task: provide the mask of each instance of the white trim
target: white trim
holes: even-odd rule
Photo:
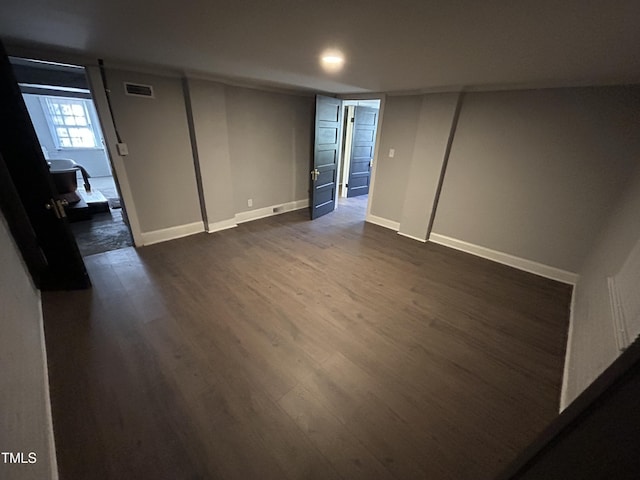
[[[427,241],[426,239],[421,238],[405,233],[398,231],[397,233],[402,236],[410,239],[418,241],[424,243],[428,242]]]
[[[343,145],[345,141],[346,132],[344,128],[345,118],[345,108],[341,99],[340,102],[339,138],[337,158],[338,160],[336,167],[336,181],[337,189],[334,190],[334,210],[338,208],[338,204],[340,193],[340,184],[339,182],[340,172],[342,165],[344,153]],[[317,95],[316,97],[316,107],[317,105]]]
[[[348,187],[346,187],[348,181],[351,158],[353,139],[353,131],[354,125],[353,120],[355,117],[355,107],[352,105],[347,105],[347,101],[343,101],[343,108],[346,113],[344,114],[347,118],[346,127],[344,135],[344,150],[341,159],[342,165],[339,166],[339,170],[342,181],[339,182],[339,188],[338,195],[346,199],[348,192]]]
[[[202,232],[204,231],[204,223],[200,221],[198,222],[176,226],[149,232],[143,232],[141,236],[142,236],[143,245],[147,246],[158,243],[183,237]]]
[[[610,276],[607,279],[610,307],[615,338],[617,347],[620,353],[623,351],[629,346],[630,342],[626,326],[624,311],[620,299],[620,295],[615,280],[615,278]]]
[[[379,109],[378,122],[376,130],[376,139],[374,149],[373,165],[370,174],[370,182],[367,203],[366,214],[368,219],[371,214],[371,208],[374,197],[374,190],[377,173],[377,167],[379,160],[382,156],[380,152],[380,148],[382,135],[383,122],[386,100],[386,93],[379,93],[371,92],[373,93],[351,94],[346,94],[338,95],[338,97],[344,101],[347,100],[379,100]]]
[[[400,223],[381,217],[376,216],[371,214],[368,214],[365,221],[367,222],[393,230],[397,232],[400,226]]]
[[[576,273],[570,272],[546,265],[540,263],[501,252],[435,233],[430,234],[429,241],[465,252],[528,272],[533,273],[554,280],[572,285],[576,284],[579,277]]]
[[[228,219],[216,222],[210,223],[208,225],[207,232],[212,233],[232,228],[237,227],[237,224],[234,217],[233,219]]]
[[[570,315],[566,349],[565,354],[562,383],[560,401],[560,413],[569,405],[568,390],[569,386],[570,364],[572,353],[575,307],[577,285],[573,286],[570,310]]]
[[[101,75],[98,67],[85,64],[85,72],[89,81],[92,98],[98,119],[99,126],[105,142],[105,152],[110,163],[114,177],[117,181],[135,246],[141,246],[145,244],[134,200],[123,157],[119,155],[116,146],[118,142]]]
[[[53,425],[50,393],[49,386],[49,379],[45,338],[44,331],[44,325],[41,293],[37,289],[39,322],[39,333],[41,349],[41,356],[43,364],[44,395],[45,399],[46,434],[49,444],[49,459],[51,470],[51,480],[58,480],[59,476],[55,443],[55,439],[53,429]]]
[[[278,205],[274,205],[253,210],[241,212],[235,215],[235,222],[239,224],[275,215],[308,207],[309,205],[309,198],[306,199],[293,201]]]

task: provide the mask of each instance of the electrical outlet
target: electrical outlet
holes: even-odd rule
[[[248,199],[247,202],[248,207],[252,207],[253,205],[253,201],[252,199]]]
[[[388,153],[389,158],[393,158],[395,154],[395,149],[391,148],[389,151],[389,155]]]

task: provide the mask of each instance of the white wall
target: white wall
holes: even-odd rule
[[[468,93],[464,97],[436,212],[432,233],[546,267],[549,272],[569,272],[568,279],[575,277],[619,192],[619,186],[629,175],[638,156],[637,135],[638,87],[603,87]],[[400,225],[400,232],[422,240],[433,204],[433,198],[453,115],[453,93],[421,96],[388,97],[382,131],[381,148],[371,213]],[[388,158],[389,148],[396,148],[395,158]]]
[[[181,79],[175,78],[116,70],[106,70],[115,119],[124,142],[128,144],[129,154],[123,160],[143,237],[149,241],[170,238],[171,233],[158,235],[158,231],[175,230],[176,235],[203,230],[201,214],[188,126],[185,102]],[[143,98],[125,95],[123,85],[124,81],[154,86],[155,98]],[[191,226],[185,231],[184,225]]]
[[[3,217],[0,212],[0,310],[0,452],[36,452],[36,463],[19,465],[5,464],[0,457],[0,478],[16,480],[35,480],[57,478],[49,403],[42,323],[42,315],[39,291],[34,287]]]
[[[297,96],[229,86],[225,88],[234,202],[234,209],[236,213],[308,198],[311,147],[314,100],[309,96]],[[253,200],[253,206],[249,207],[247,203],[248,198]]]
[[[225,85],[208,80],[179,78],[114,70],[107,71],[115,119],[123,141],[129,146],[129,155],[118,159],[124,165],[141,230],[142,243],[147,244],[201,231],[205,229],[212,231],[233,226],[239,213],[308,199],[308,172],[310,168],[313,99],[309,96],[299,96]],[[126,81],[154,86],[155,98],[141,98],[125,95],[122,84]],[[194,149],[200,171],[201,191],[196,176]],[[203,225],[200,199],[204,204],[208,225]],[[252,206],[248,206],[247,199],[252,199]]]
[[[187,83],[191,118],[202,180],[202,187],[208,223],[208,230],[213,231],[235,225],[236,214],[308,199],[308,180],[307,173],[310,169],[313,99],[309,96],[296,96],[239,87],[233,87],[209,81],[189,79]],[[252,199],[252,205],[248,206],[248,199]]]
[[[638,284],[640,251],[640,163],[640,87],[614,87],[471,93],[465,94],[437,209],[433,232],[519,258],[578,274],[563,397],[563,407],[588,386],[618,356],[607,278],[615,277],[622,296],[628,299],[640,296]],[[387,97],[376,185],[377,198],[373,198],[372,213],[398,223],[409,208],[426,218],[430,205],[424,195],[433,188],[425,171],[416,175],[412,165],[421,136],[429,136],[421,127],[421,116],[436,112],[428,109],[428,96]],[[630,301],[629,318],[625,318],[629,339],[633,340],[640,331],[637,304]],[[402,196],[410,182],[423,187],[424,191],[402,203]],[[451,112],[445,108],[441,113],[443,125],[448,122]],[[396,148],[396,158],[387,158],[388,148]],[[442,129],[441,143],[446,129]]]
[[[40,96],[31,94],[25,94],[24,99],[40,143],[46,150],[49,158],[53,159],[58,158],[68,158],[72,159],[85,168],[92,177],[111,176],[111,170],[107,156],[104,148],[88,149],[57,149],[47,122],[40,100]],[[95,125],[99,126],[94,108],[92,108],[90,114]],[[102,138],[96,138],[99,145],[102,141]]]
[[[233,226],[235,222],[235,215],[232,178],[231,171],[231,159],[229,149],[229,135],[227,123],[226,91],[224,85],[209,81],[188,79],[188,100],[190,107],[195,140],[202,181],[202,186],[208,224],[207,229],[211,231],[223,227]]]
[[[471,93],[465,97],[446,173],[433,229],[435,233],[574,273],[580,269],[613,204],[619,195],[620,186],[629,175],[640,157],[637,139],[640,90],[621,87]]]
[[[376,168],[376,180],[374,194],[370,199],[372,215],[397,223],[401,220],[406,188],[413,154],[419,115],[422,103],[422,96],[387,96],[382,121],[380,143]],[[393,159],[388,156],[390,148],[395,150]]]
[[[640,244],[640,164],[637,164],[629,180],[619,185],[622,196],[607,217],[607,221],[594,246],[580,270],[580,279],[575,289],[574,308],[572,318],[572,333],[568,347],[568,361],[562,403],[563,408],[582,392],[620,353],[616,345],[613,317],[608,288],[607,277],[615,277],[619,291],[628,293],[622,296],[623,302],[630,302],[640,296],[640,283],[626,275],[618,275],[625,265],[629,266],[629,261],[635,262],[631,267],[638,276],[637,254]],[[634,340],[640,332],[640,317],[628,316],[625,323],[629,340]],[[637,135],[637,143],[640,142],[640,135]],[[633,128],[638,129],[639,121]]]
[[[459,94],[455,93],[445,93],[414,96],[389,96],[386,100],[381,136],[376,175],[376,183],[370,213],[376,219],[368,219],[384,225],[396,226],[399,233],[421,241],[426,241],[430,222],[435,206],[440,181],[446,158],[446,150],[453,125]],[[390,149],[394,149],[394,157],[389,157]]]
[[[442,173],[445,166],[447,145],[454,126],[455,114],[460,94],[452,93],[423,95],[417,126],[416,136],[404,199],[404,203],[400,222],[399,233],[419,240],[426,241],[428,234],[428,229],[436,204],[436,199]]]

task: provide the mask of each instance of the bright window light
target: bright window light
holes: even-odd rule
[[[87,149],[98,148],[97,139],[99,137],[92,123],[92,118],[89,112],[92,103],[87,99],[50,96],[39,96],[44,108],[46,120],[49,125],[56,148],[61,149],[67,149],[82,148]]]

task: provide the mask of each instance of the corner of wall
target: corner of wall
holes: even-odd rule
[[[142,238],[142,245],[147,246],[163,242],[180,238],[199,233],[204,232],[205,229],[203,221],[191,223],[148,232],[144,232],[141,234]]]
[[[400,226],[400,223],[384,218],[370,214],[367,214],[365,221],[386,228],[393,230],[397,232]]]
[[[462,103],[462,93],[448,93],[447,94],[425,95],[422,102],[418,123],[410,169],[409,181],[406,190],[399,231],[402,235],[422,241],[426,241],[435,216],[439,195],[444,177]]]
[[[571,362],[572,356],[573,334],[574,330],[576,294],[579,284],[579,280],[573,287],[571,301],[570,305],[569,326],[568,330],[562,381],[560,400],[560,406],[559,411],[561,412],[571,403],[572,399],[569,390],[569,380],[572,368]]]

